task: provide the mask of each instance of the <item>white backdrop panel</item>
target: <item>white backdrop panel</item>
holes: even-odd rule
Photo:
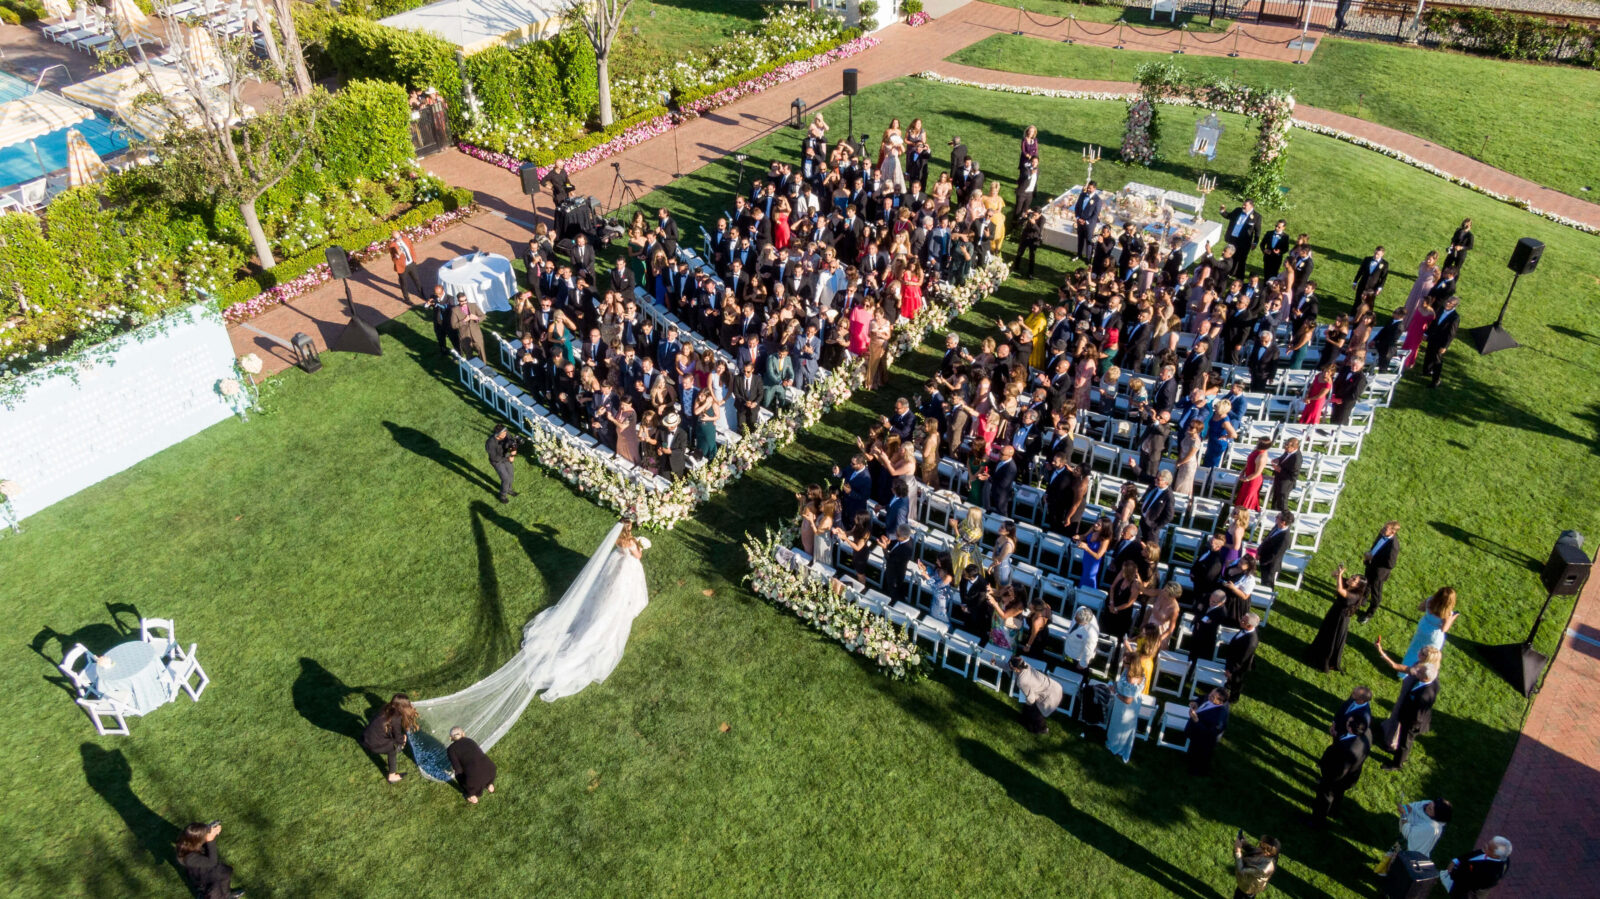
[[[77,379],[61,373],[34,385],[10,407],[0,406],[0,477],[16,482],[21,491],[12,499],[18,517],[27,517],[234,414],[216,390],[217,380],[234,375],[232,347],[224,324],[217,313],[199,305],[110,341],[91,365],[78,371]]]

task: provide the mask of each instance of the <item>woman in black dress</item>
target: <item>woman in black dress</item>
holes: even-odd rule
[[[1474,248],[1474,239],[1471,229],[1473,221],[1469,218],[1465,218],[1460,226],[1454,233],[1450,242],[1450,246],[1443,267],[1460,269],[1468,252]]]
[[[1130,558],[1123,562],[1119,572],[1107,590],[1107,602],[1101,616],[1101,634],[1121,640],[1127,637],[1132,628],[1134,619],[1134,605],[1144,591],[1144,584],[1140,577],[1137,563]]]
[[[861,582],[866,583],[870,557],[873,544],[871,530],[872,519],[869,512],[863,511],[857,513],[852,529],[848,532],[841,528],[835,528],[834,532],[840,544],[852,551],[852,569]]]
[[[388,770],[387,779],[391,784],[399,781],[404,777],[396,769],[399,750],[405,746],[408,733],[417,730],[418,713],[405,693],[397,693],[377,714],[364,730],[361,739],[363,746],[370,751],[387,757]]]
[[[451,740],[447,753],[455,780],[469,803],[477,804],[483,792],[494,793],[497,770],[495,763],[489,758],[474,740],[466,737],[465,732],[461,727],[453,727],[449,735]]]
[[[180,836],[176,848],[177,859],[195,895],[201,899],[230,899],[244,894],[244,890],[234,890],[231,886],[232,868],[221,860],[215,841],[221,830],[220,822],[205,824],[196,822],[188,825]]]
[[[1319,671],[1342,671],[1342,656],[1349,631],[1349,621],[1364,598],[1366,590],[1365,578],[1361,576],[1345,579],[1345,567],[1340,565],[1335,578],[1336,597],[1307,653],[1306,662]]]

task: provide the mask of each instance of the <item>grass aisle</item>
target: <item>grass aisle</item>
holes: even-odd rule
[[[1573,196],[1595,202],[1600,178],[1595,166],[1595,135],[1600,133],[1600,71],[1512,62],[1460,54],[1325,37],[1307,64],[1189,55],[1180,58],[1164,54],[1061,43],[1000,33],[970,46],[949,57],[952,62],[1009,72],[1100,80],[1132,81],[1139,64],[1169,58],[1188,71],[1238,79],[1254,85],[1291,88],[1299,103],[1356,116],[1421,137],[1496,167]],[[1254,130],[1234,132],[1223,140],[1237,141]]]
[[[17,895],[178,895],[169,853],[175,826],[223,817],[223,851],[253,895],[387,897],[441,889],[478,895],[1005,895],[1039,888],[1076,896],[1215,896],[1229,889],[1228,844],[1236,827],[1283,836],[1287,862],[1274,883],[1286,896],[1372,895],[1362,878],[1374,851],[1393,842],[1392,803],[1442,792],[1458,804],[1439,856],[1468,850],[1511,752],[1524,704],[1482,666],[1478,646],[1521,638],[1541,598],[1534,569],[1561,527],[1595,530],[1600,487],[1577,473],[1594,467],[1600,339],[1587,319],[1597,242],[1338,142],[1298,134],[1290,152],[1294,229],[1313,233],[1323,294],[1345,301],[1353,265],[1380,239],[1396,262],[1387,301],[1402,299],[1408,268],[1467,214],[1481,235],[1463,290],[1468,323],[1492,317],[1509,279],[1500,261],[1524,233],[1547,241],[1545,262],[1522,286],[1507,323],[1526,348],[1479,359],[1458,345],[1440,391],[1405,384],[1366,445],[1303,594],[1285,595],[1273,613],[1250,695],[1237,711],[1210,783],[1188,782],[1177,754],[1142,742],[1128,766],[1061,725],[1037,741],[1013,723],[1013,705],[983,688],[942,678],[896,685],[741,588],[741,537],[792,511],[791,493],[848,451],[867,415],[914,391],[939,358],[930,346],[903,360],[889,389],[857,399],[704,508],[700,518],[658,538],[646,561],[653,602],[636,623],[625,660],[609,682],[553,704],[536,702],[496,750],[502,789],[478,807],[414,776],[390,788],[353,739],[371,705],[395,689],[433,696],[471,683],[509,657],[524,622],[559,595],[613,519],[531,466],[520,466],[515,504],[495,504],[481,450],[490,420],[434,358],[430,331],[412,316],[385,326],[383,358],[330,355],[321,374],[284,373],[274,415],[223,423],[28,520],[25,534],[0,540],[0,566],[11,613],[0,627],[0,691],[12,698],[0,740],[4,875]],[[1458,586],[1466,614],[1450,640],[1436,725],[1400,776],[1368,772],[1337,829],[1315,837],[1299,825],[1327,714],[1354,683],[1376,684],[1385,710],[1393,692],[1365,642],[1377,631],[1401,643],[1415,618],[1408,606],[1445,578]],[[54,679],[52,631],[107,649],[108,603],[173,618],[214,679],[202,702],[161,708],[125,738],[99,738]],[[1072,182],[1080,141],[1115,144],[1122,104],[1050,101],[902,80],[857,96],[867,126],[920,114],[939,143],[957,129],[992,176],[1007,178],[1023,124],[1041,123],[1046,190]],[[1388,612],[1353,636],[1345,675],[1313,675],[1298,660],[1326,606],[1332,566],[1356,559],[1379,522],[1392,515],[1406,524]],[[731,159],[645,199],[676,208],[684,225],[725,205],[736,173]],[[1015,280],[958,324],[973,339],[1056,284],[1067,260],[1042,253],[1039,281]],[[1182,150],[1192,111],[1170,112],[1166,163],[1146,172],[1099,165],[1100,180],[1185,186],[1195,174]],[[786,130],[752,149],[746,177],[775,155],[793,159],[799,135]],[[1220,194],[1239,184],[1245,160],[1223,152]]]

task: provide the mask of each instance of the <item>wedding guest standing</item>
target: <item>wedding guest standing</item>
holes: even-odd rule
[[[1097,182],[1089,181],[1085,186],[1073,208],[1077,242],[1076,253],[1081,258],[1088,258],[1102,210],[1102,203],[1098,195]]]
[[[447,754],[455,780],[469,803],[477,804],[482,793],[495,791],[496,766],[475,741],[467,737],[463,728],[458,726],[451,729],[449,733],[450,743]]]
[[[481,327],[482,316],[470,306],[464,293],[458,293],[450,315],[450,325],[458,337],[458,348],[463,356],[470,358],[474,355],[487,360],[487,355]]]
[[[1194,776],[1204,776],[1209,775],[1215,749],[1227,725],[1229,714],[1228,697],[1225,690],[1213,689],[1208,695],[1204,703],[1190,702],[1188,711],[1189,721],[1185,728],[1185,734],[1188,741],[1187,757],[1188,773]]]
[[[1286,231],[1286,220],[1279,219],[1275,224],[1274,230],[1262,238],[1260,245],[1263,255],[1263,280],[1270,281],[1279,275],[1285,256],[1291,247],[1291,240]]]
[[[1255,612],[1247,612],[1240,620],[1240,632],[1233,637],[1222,651],[1222,655],[1227,675],[1227,691],[1231,700],[1236,701],[1242,696],[1242,686],[1246,675],[1252,670],[1259,642],[1258,626],[1261,618]]]
[[[1433,799],[1401,804],[1397,807],[1400,836],[1406,850],[1430,856],[1443,831],[1453,815],[1453,807],[1447,799]]]
[[[1384,725],[1385,746],[1392,752],[1392,759],[1381,767],[1385,770],[1399,770],[1403,765],[1417,736],[1427,732],[1431,726],[1431,711],[1437,700],[1439,692],[1437,663],[1419,663],[1414,665],[1401,683],[1400,692],[1390,715]]]
[[[1383,288],[1387,277],[1389,265],[1384,258],[1385,248],[1378,245],[1371,256],[1365,258],[1357,270],[1356,278],[1352,283],[1355,296],[1361,297],[1371,292],[1375,297]]]
[[[495,427],[485,445],[487,455],[490,463],[499,478],[500,485],[498,498],[501,503],[509,503],[510,497],[520,495],[513,487],[514,477],[514,462],[516,455],[516,443],[511,439],[508,427],[501,423]]]
[[[1325,750],[1318,763],[1319,779],[1311,809],[1312,827],[1325,828],[1328,816],[1337,813],[1347,791],[1358,782],[1370,749],[1370,738],[1367,732],[1367,723],[1365,719],[1353,718],[1346,721],[1346,732],[1340,736]]]
[[[1398,537],[1399,522],[1387,521],[1381,530],[1372,547],[1363,557],[1368,604],[1359,617],[1357,623],[1364,623],[1370,620],[1381,606],[1383,586],[1397,563],[1399,550]]]
[[[407,286],[408,279],[418,300],[423,301],[425,297],[417,272],[417,260],[414,246],[408,237],[398,228],[392,232],[389,249],[394,269],[397,275],[397,283],[403,300],[408,299]]]
[[[418,713],[406,693],[396,693],[378,712],[364,730],[361,739],[363,746],[371,752],[386,756],[388,768],[387,780],[391,783],[399,782],[405,776],[396,771],[398,753],[406,744],[408,734],[416,730],[418,725]]]
[[[244,890],[231,888],[233,869],[221,860],[215,841],[222,830],[220,821],[206,824],[196,822],[188,825],[180,836],[176,848],[176,856],[192,891],[200,899],[231,899],[245,895]]]
[[[1419,268],[1417,277],[1407,298],[1404,310],[1408,318],[1428,296],[1439,279],[1440,271],[1437,251],[1430,251]]]
[[[1232,214],[1223,209],[1218,209],[1221,214],[1228,216],[1225,231],[1226,244],[1234,249],[1232,274],[1233,278],[1244,278],[1247,259],[1260,233],[1261,217],[1256,211],[1252,200],[1247,199]]]
[[[1107,730],[1107,745],[1111,752],[1121,758],[1125,763],[1129,761],[1136,736],[1138,724],[1139,698],[1144,688],[1144,675],[1141,667],[1135,659],[1130,658],[1125,660],[1115,685]]]
[[[1285,442],[1283,451],[1272,464],[1273,474],[1272,488],[1269,504],[1272,509],[1279,512],[1287,511],[1303,467],[1303,457],[1300,449],[1301,443],[1299,438],[1293,436]]]
[[[1306,663],[1319,671],[1342,671],[1342,656],[1348,636],[1350,619],[1366,596],[1366,579],[1360,576],[1345,578],[1345,567],[1340,566],[1335,577],[1335,598],[1307,652]]]
[[[1467,254],[1474,246],[1474,238],[1472,232],[1472,218],[1465,218],[1462,223],[1453,234],[1444,264],[1444,268],[1451,268],[1459,271],[1462,267]]]
[[[1443,587],[1420,604],[1418,610],[1422,615],[1418,622],[1411,641],[1400,664],[1406,668],[1416,663],[1424,649],[1431,647],[1442,652],[1447,634],[1459,614],[1455,610],[1457,595],[1453,587]]]
[[[1460,318],[1456,311],[1459,301],[1458,297],[1452,296],[1445,300],[1442,309],[1427,328],[1427,347],[1421,372],[1429,381],[1430,388],[1438,388],[1442,378],[1442,366],[1444,354],[1456,337],[1460,322]]]
[[[1440,881],[1447,889],[1450,897],[1484,897],[1501,881],[1508,869],[1512,846],[1511,842],[1503,836],[1494,836],[1487,848],[1464,859],[1452,859],[1447,871],[1440,875]]]

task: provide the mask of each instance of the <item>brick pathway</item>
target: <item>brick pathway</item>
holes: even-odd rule
[[[1577,636],[1567,636],[1531,714],[1485,825],[1483,840],[1498,832],[1517,846],[1511,876],[1499,892],[1508,896],[1587,896],[1584,873],[1600,858],[1600,811],[1592,802],[1600,790],[1600,746],[1595,722],[1600,721],[1600,579],[1597,575],[1579,604],[1570,624]],[[670,183],[674,171],[690,172],[783,126],[791,101],[799,96],[813,109],[840,97],[840,70],[857,67],[863,86],[929,69],[967,80],[1075,90],[1124,91],[1132,84],[1027,76],[971,68],[941,61],[964,46],[1016,27],[1017,10],[972,2],[920,29],[893,26],[878,33],[883,42],[871,51],[697,119],[677,130],[677,160],[671,136],[654,139],[614,157],[639,196]],[[441,261],[476,248],[509,255],[525,241],[533,214],[515,175],[449,150],[425,161],[428,168],[451,184],[471,188],[490,213],[452,228],[418,247],[426,284]],[[1521,198],[1535,206],[1600,228],[1600,206],[1548,190],[1412,136],[1359,119],[1301,105],[1298,117],[1366,137],[1501,193]],[[269,373],[290,365],[290,355],[260,331],[286,339],[298,330],[311,334],[322,347],[342,329],[344,296],[338,285],[329,285],[231,330],[237,351],[262,353]],[[351,279],[357,311],[369,321],[385,320],[406,311],[385,259]],[[1287,46],[1297,32],[1293,28],[1246,25],[1239,39],[1241,56],[1292,60],[1298,51]],[[1024,33],[1058,39],[1070,35],[1080,42],[1111,46],[1117,33],[1091,35],[1073,23],[1040,24],[1023,17]],[[578,193],[606,197],[614,174],[603,164],[573,176]],[[1180,39],[1171,32],[1153,37],[1123,29],[1124,44],[1131,49],[1173,50]],[[1197,47],[1194,35],[1184,38],[1187,52],[1225,54],[1233,39]]]

